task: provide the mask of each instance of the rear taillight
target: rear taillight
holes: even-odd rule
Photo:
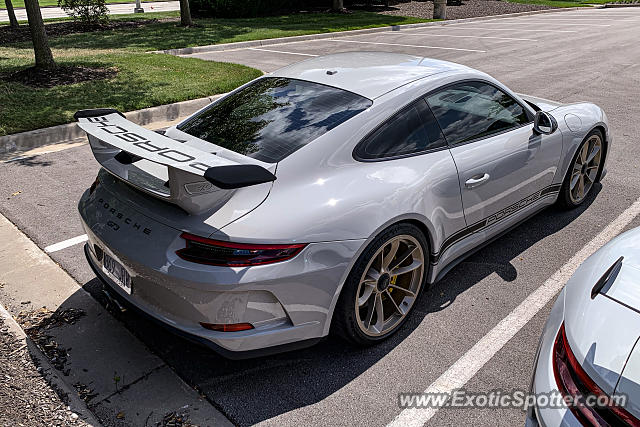
[[[203,264],[234,267],[261,265],[284,261],[293,258],[304,248],[307,244],[291,244],[279,245],[234,243],[214,240],[185,233],[180,236],[186,241],[186,247],[177,251],[176,254],[181,258],[191,262]]]
[[[568,343],[563,323],[556,338],[553,351],[553,366],[555,379],[559,389],[563,396],[569,396],[576,403],[568,407],[576,417],[583,425],[592,426],[620,425],[622,423],[629,426],[640,427],[640,421],[621,406],[616,405],[590,406],[585,403],[588,395],[605,398],[599,401],[607,401],[607,395],[588,375],[577,360]]]

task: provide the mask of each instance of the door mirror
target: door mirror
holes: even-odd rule
[[[548,135],[554,133],[557,129],[558,125],[554,117],[550,114],[542,111],[538,111],[535,116],[533,128],[536,133],[540,134],[544,134]]]

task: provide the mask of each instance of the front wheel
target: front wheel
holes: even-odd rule
[[[407,318],[426,280],[426,268],[428,264],[428,245],[424,234],[416,227],[410,224],[397,224],[384,231],[370,243],[355,263],[344,285],[334,313],[334,330],[345,339],[359,345],[369,345],[382,340],[396,332]]]
[[[587,136],[578,149],[572,161],[562,186],[559,197],[559,202],[564,206],[568,208],[576,207],[582,204],[591,191],[601,171],[603,156],[604,146],[602,133],[598,130],[594,130]]]

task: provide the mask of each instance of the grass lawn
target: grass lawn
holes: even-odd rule
[[[331,32],[433,21],[419,18],[383,15],[370,12],[356,12],[349,14],[314,13],[241,19],[196,19],[198,26],[189,28],[177,27],[174,20],[166,21],[170,18],[178,19],[179,12],[145,13],[143,18],[138,14],[113,16],[114,20],[122,20],[157,18],[160,22],[142,27],[112,31],[73,34],[50,40],[50,46],[63,48],[71,46],[78,48],[114,48],[141,51],[159,50],[262,39]]]
[[[8,134],[70,122],[74,111],[85,108],[109,107],[127,111],[226,92],[260,75],[260,71],[234,64],[218,63],[196,59],[146,53],[151,50],[155,50],[315,33],[419,22],[425,21],[415,18],[395,17],[366,12],[347,14],[311,14],[235,20],[209,19],[195,20],[199,26],[187,29],[176,26],[177,12],[116,16],[113,20],[160,19],[141,27],[79,33],[50,38],[49,42],[56,60],[61,65],[74,65],[108,67],[115,67],[120,71],[113,79],[80,83],[50,88],[35,88],[12,82],[0,77],[0,136]],[[33,55],[30,42],[21,42],[0,48],[0,75],[4,75],[32,65]]]
[[[58,6],[58,0],[39,0],[39,4],[41,7]],[[12,4],[14,8],[25,8],[24,0],[12,0]],[[136,0],[106,0],[106,3],[134,3]],[[0,9],[7,9],[3,0],[0,4]],[[162,0],[140,0],[144,2],[153,1],[164,1]]]
[[[80,109],[99,107],[115,108],[121,111],[128,111],[226,92],[260,75],[260,71],[242,65],[208,62],[190,58],[180,58],[168,55],[147,54],[83,49],[79,50],[54,50],[54,55],[59,65],[75,65],[105,67],[116,67],[120,72],[112,79],[91,81],[68,85],[62,85],[51,88],[34,88],[17,83],[0,80],[0,135],[8,134],[65,123],[72,121],[74,112]],[[14,49],[0,48],[0,72],[9,72],[32,65],[32,52],[28,49]]]

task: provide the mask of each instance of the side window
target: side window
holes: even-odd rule
[[[376,159],[393,157],[417,153],[436,148],[443,147],[446,143],[434,118],[424,101],[420,101],[399,113],[357,146],[355,153],[358,158],[365,159]]]
[[[521,126],[531,121],[525,109],[508,95],[491,85],[481,82],[464,82],[447,87],[441,91],[427,97],[427,101],[441,128],[449,144],[457,144],[483,137]]]

